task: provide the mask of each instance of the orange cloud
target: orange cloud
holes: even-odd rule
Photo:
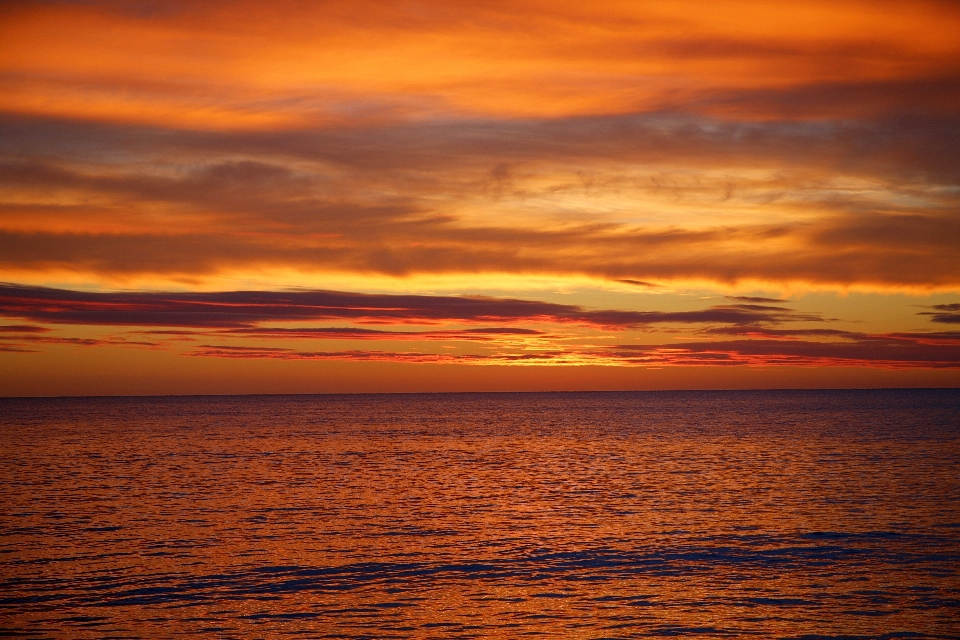
[[[393,275],[496,272],[563,274],[657,283],[676,280],[796,282],[885,288],[946,288],[960,286],[954,251],[960,239],[958,216],[956,130],[943,118],[817,125],[789,123],[726,124],[681,117],[658,116],[523,123],[418,124],[332,133],[227,135],[11,119],[5,124],[7,159],[0,162],[0,268],[21,272],[70,269],[109,278],[114,275],[152,274],[172,279],[271,267]],[[42,156],[21,152],[9,157],[14,149],[43,149]],[[186,164],[151,160],[157,152]],[[138,162],[114,162],[116,155]]]
[[[656,110],[737,89],[787,88],[820,83],[873,82],[955,75],[960,52],[954,35],[960,28],[960,11],[951,2],[800,2],[776,5],[752,1],[688,3],[557,2],[389,3],[377,2],[165,3],[161,6],[111,3],[23,3],[5,6],[0,37],[6,91],[0,92],[0,109],[13,112],[221,129],[343,124],[348,121],[445,114],[521,117],[547,117]]]

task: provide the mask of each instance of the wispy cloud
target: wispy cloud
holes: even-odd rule
[[[953,150],[960,141],[950,118],[864,123],[808,122],[734,123],[673,114],[572,118],[564,121],[412,123],[352,130],[213,133],[70,122],[6,119],[0,161],[0,268],[19,272],[80,271],[108,279],[140,274],[179,279],[269,268],[392,275],[491,273],[584,275],[644,286],[679,280],[792,282],[901,288],[958,286],[953,247],[960,241],[956,180],[960,166]],[[156,153],[180,159],[177,164],[156,161]],[[43,149],[34,158],[24,149]]]
[[[354,350],[332,351],[306,351],[283,347],[258,347],[219,345],[203,345],[189,352],[191,356],[252,359],[382,361],[442,364],[512,365],[631,366],[654,367],[664,366],[835,367],[865,367],[889,369],[960,369],[960,332],[947,339],[942,338],[932,345],[924,336],[890,335],[866,336],[858,340],[842,343],[770,340],[745,340],[657,345],[626,344],[605,348],[568,348],[519,353],[459,354]]]
[[[839,342],[815,342],[800,340],[770,340],[760,339],[672,344],[668,349],[658,345],[621,345],[610,349],[606,356],[626,364],[719,365],[827,367],[832,366],[865,366],[887,368],[960,368],[960,331],[948,337],[941,335],[934,343],[924,334],[913,335],[905,334],[867,335],[851,340]]]
[[[271,321],[322,321],[346,319],[362,323],[435,324],[440,322],[489,323],[543,322],[570,323],[608,329],[624,329],[658,323],[711,323],[744,324],[823,321],[817,314],[801,313],[780,306],[749,304],[719,305],[696,311],[648,311],[592,310],[577,306],[530,300],[473,296],[439,296],[368,294],[330,291],[243,291],[206,293],[119,293],[85,292],[0,284],[0,315],[58,324],[129,326],[234,328],[249,331],[268,331],[262,328],[249,329],[255,325]],[[482,332],[507,334],[521,330],[501,328],[476,330]]]
[[[960,323],[960,303],[949,303],[945,304],[932,305],[931,307],[935,311],[921,312],[920,315],[925,315],[930,316],[930,320],[933,322],[953,324]]]
[[[211,293],[102,293],[4,285],[0,287],[0,316],[25,319],[55,327],[106,327],[124,334],[90,338],[53,335],[47,325],[3,325],[5,349],[25,351],[42,344],[172,349],[182,342],[188,356],[245,359],[387,361],[436,364],[453,363],[470,364],[650,366],[736,365],[749,366],[863,366],[887,368],[960,368],[960,332],[896,332],[874,334],[830,328],[819,314],[798,312],[782,305],[780,299],[755,296],[729,296],[740,302],[690,311],[642,311],[593,309],[534,300],[482,297],[393,295],[324,291],[242,291]],[[649,331],[654,326],[685,327],[687,334],[703,338],[655,343],[602,344],[614,335]],[[303,346],[317,341],[413,343],[413,349],[313,349]],[[467,351],[444,352],[437,347],[459,343],[476,347]],[[309,326],[289,324],[345,322],[354,326]],[[939,305],[949,311],[954,305]]]

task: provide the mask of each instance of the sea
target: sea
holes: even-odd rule
[[[960,390],[835,390],[827,391],[763,391],[224,396],[0,399],[0,635],[45,638],[163,638],[189,635],[216,638],[641,638],[645,637],[874,638],[960,638]]]

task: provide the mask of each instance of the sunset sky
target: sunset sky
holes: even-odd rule
[[[702,2],[136,2],[81,1],[0,3],[0,395],[921,386],[960,386],[960,6],[946,1]]]

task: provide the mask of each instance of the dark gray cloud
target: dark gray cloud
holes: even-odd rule
[[[662,345],[620,345],[605,351],[608,356],[626,363],[660,362],[664,364],[685,365],[711,364],[715,365],[806,366],[876,366],[892,368],[960,368],[960,332],[943,335],[933,341],[928,334],[899,334],[867,335],[847,341],[826,342],[799,340],[780,340],[758,339],[711,342],[672,343],[666,351]]]
[[[930,316],[930,321],[939,323],[956,324],[960,324],[960,303],[949,303],[945,304],[930,305],[934,311],[922,312],[918,315],[923,315]]]
[[[537,337],[546,336],[545,332],[536,330],[516,327],[489,327],[449,330],[421,331],[403,331],[347,327],[256,327],[252,328],[236,328],[218,331],[219,335],[227,335],[248,338],[289,340],[294,339],[361,340],[466,341],[485,342],[514,337]]]
[[[31,334],[47,333],[51,330],[43,326],[32,325],[0,325],[0,333]]]
[[[260,132],[210,132],[44,118],[32,118],[0,113],[0,152],[19,159],[34,157],[40,149],[43,157],[94,161],[148,158],[159,160],[173,155],[185,161],[242,156],[261,159],[299,159],[366,171],[425,170],[483,165],[486,169],[524,162],[605,160],[687,166],[799,167],[894,179],[924,179],[953,184],[960,175],[960,161],[953,152],[960,140],[953,113],[896,110],[870,118],[731,121],[694,114],[679,108],[660,112],[538,120],[455,120],[352,127],[348,129],[309,129]],[[905,88],[893,87],[891,94]]]
[[[0,284],[0,316],[29,319],[36,322],[60,324],[166,327],[249,328],[269,321],[344,320],[407,323],[465,322],[470,323],[559,322],[620,329],[659,323],[694,323],[745,324],[822,321],[818,315],[799,313],[784,307],[753,305],[721,305],[702,310],[673,312],[643,311],[591,310],[579,306],[505,298],[371,294],[330,291],[244,291],[209,293],[100,293]],[[483,328],[476,333],[520,335],[527,332],[522,330]],[[257,328],[256,331],[282,332],[284,330]]]
[[[727,299],[747,303],[773,303],[777,304],[788,302],[784,299],[753,296],[727,296]]]

